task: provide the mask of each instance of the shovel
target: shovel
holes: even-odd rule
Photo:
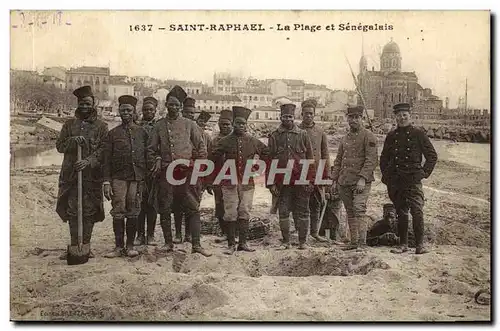
[[[83,195],[83,191],[82,187],[83,183],[82,176],[82,171],[78,171],[78,236],[78,246],[72,246],[68,245],[67,252],[67,265],[77,265],[87,263],[89,258],[90,252],[90,244],[83,244],[83,200],[82,202]],[[82,147],[78,143],[77,148],[77,161],[82,161]]]

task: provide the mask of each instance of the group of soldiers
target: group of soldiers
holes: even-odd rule
[[[337,238],[341,205],[345,207],[351,239],[344,250],[357,250],[366,246],[368,230],[364,219],[375,170],[378,164],[392,204],[384,206],[384,212],[391,210],[397,218],[398,247],[391,252],[400,253],[408,252],[408,220],[411,212],[417,254],[428,252],[423,243],[423,211],[424,199],[421,180],[430,176],[437,161],[437,155],[428,137],[419,129],[411,125],[410,104],[394,105],[397,127],[387,135],[379,161],[378,156],[377,137],[363,125],[363,107],[347,108],[348,132],[341,140],[335,160],[331,166],[326,133],[314,122],[316,100],[306,100],[301,104],[302,123],[295,124],[295,104],[281,104],[281,124],[270,134],[267,145],[246,131],[251,109],[234,105],[231,110],[222,110],[218,119],[219,133],[213,138],[204,130],[211,114],[202,111],[195,121],[196,100],[188,96],[180,86],[173,87],[166,99],[167,115],[159,120],[155,118],[158,101],[152,97],[143,98],[142,119],[138,119],[137,98],[125,94],[118,99],[121,124],[109,131],[106,123],[97,117],[95,99],[90,86],[83,86],[73,92],[79,101],[74,117],[64,124],[56,147],[64,156],[59,182],[57,212],[63,221],[69,224],[71,245],[76,245],[78,238],[77,172],[81,171],[83,178],[83,244],[90,243],[94,224],[104,220],[103,196],[111,201],[115,246],[105,257],[138,256],[137,245],[158,245],[154,235],[158,213],[164,241],[162,249],[173,252],[176,243],[191,242],[192,252],[208,257],[212,254],[201,246],[200,201],[205,191],[215,198],[215,214],[227,244],[226,255],[237,251],[254,252],[247,242],[255,185],[252,176],[247,183],[243,179],[245,168],[257,157],[268,165],[274,160],[280,169],[292,165],[289,182],[281,172],[269,181],[269,167],[265,167],[266,186],[272,194],[272,213],[278,213],[282,239],[281,249],[290,249],[290,212],[298,233],[299,249],[306,249],[308,236],[319,242],[329,241],[322,236],[329,231],[331,240]],[[191,182],[195,160],[211,159],[216,169],[207,177]],[[226,179],[219,182],[214,181],[228,159],[236,164],[237,183]],[[178,186],[168,179],[169,164],[179,159],[191,160],[190,165],[178,164],[170,175],[176,180],[188,179]],[[301,160],[310,160],[312,165],[304,170],[309,184],[301,184],[304,164]],[[317,184],[316,178],[331,180],[331,185]],[[82,160],[77,160],[77,145],[82,147]],[[174,213],[175,237],[172,233],[171,213]],[[185,233],[183,239],[182,226],[185,218]]]

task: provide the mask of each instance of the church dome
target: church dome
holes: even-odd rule
[[[391,40],[390,42],[385,45],[383,49],[383,53],[400,53],[400,51],[399,47],[395,42]]]

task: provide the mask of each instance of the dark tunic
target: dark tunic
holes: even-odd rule
[[[102,191],[103,175],[103,168],[102,170],[104,143],[105,139],[108,133],[108,127],[106,123],[98,119],[95,112],[86,120],[82,120],[78,118],[71,119],[64,123],[56,144],[57,152],[64,153],[64,157],[59,178],[59,187],[56,211],[60,217],[64,222],[77,217],[77,205],[74,200],[76,196],[77,184],[77,173],[74,169],[74,165],[77,160],[77,147],[76,143],[70,142],[70,138],[76,136],[83,136],[87,140],[82,149],[82,159],[87,159],[91,164],[82,171],[83,185],[83,214],[85,218],[90,218],[94,222],[99,222],[104,220],[103,195]],[[74,114],[78,117],[78,111]]]

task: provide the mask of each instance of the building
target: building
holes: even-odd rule
[[[443,101],[436,96],[432,94],[432,90],[428,88],[426,89],[421,89],[420,85],[418,85],[419,91],[417,100],[413,104],[413,111],[415,119],[441,119],[444,114],[443,105]]]
[[[66,84],[65,80],[61,79],[57,77],[52,76],[42,75],[43,83],[47,85],[51,85],[59,89],[64,90],[66,89]]]
[[[271,107],[273,103],[273,97],[271,93],[267,89],[259,88],[247,88],[245,91],[234,94],[241,100],[243,106],[253,110],[262,107]]]
[[[308,84],[304,84],[304,100],[310,99],[314,99],[318,102],[318,106],[325,106],[329,100],[332,91],[329,89],[324,85]]]
[[[419,111],[425,111],[419,116],[431,116],[437,111],[438,105],[436,98],[424,97],[424,90],[418,83],[418,78],[415,72],[405,72],[401,71],[402,56],[399,47],[392,39],[389,43],[384,46],[380,59],[380,71],[375,71],[373,66],[371,72],[368,68],[368,64],[363,52],[359,64],[358,82],[366,104],[366,109],[374,109],[374,115],[378,118],[387,118],[392,116],[393,106],[398,103],[405,102],[409,103],[413,106],[418,106]],[[358,104],[362,104],[361,98],[358,98]],[[422,102],[427,105],[422,107]],[[432,103],[432,107],[428,105]]]
[[[296,102],[302,102],[304,99],[304,89],[305,83],[303,80],[289,79],[272,79],[268,81],[269,87],[274,98],[281,96],[285,96]]]
[[[347,106],[345,103],[335,100],[330,103],[324,108],[322,110],[321,120],[326,121],[337,123],[345,123],[346,121],[346,114]]]
[[[58,78],[58,80],[66,82],[66,72],[67,72],[66,68],[58,66],[56,67],[46,67],[43,71],[43,76],[53,77]]]
[[[71,91],[79,87],[86,85],[90,85],[95,95],[99,98],[104,99],[108,97],[109,91],[109,85],[110,71],[109,67],[98,67],[82,66],[84,67],[72,68],[67,71],[66,78],[66,88]]]
[[[259,107],[253,110],[249,117],[249,120],[278,120],[280,119],[280,115],[281,113],[279,108],[272,107],[268,106],[262,106],[264,107]]]
[[[168,80],[161,86],[166,89],[170,90],[176,85],[178,85],[182,87],[186,92],[189,96],[194,96],[203,94],[207,93],[206,88],[204,84],[200,82],[187,81],[175,80]]]
[[[128,81],[134,85],[138,84],[148,88],[155,89],[160,85],[160,83],[157,79],[147,76],[132,76],[134,77],[130,77],[130,81]]]
[[[126,82],[126,80],[125,76],[110,76],[109,85],[109,92],[108,99],[117,102],[119,97],[123,95],[134,95],[134,85],[131,84]]]
[[[244,91],[247,87],[246,83],[248,81],[244,78],[232,76],[231,74],[227,73],[214,73],[213,78],[213,93],[219,95],[232,95]]]
[[[198,95],[195,97],[196,101],[196,109],[200,111],[203,110],[207,111],[210,113],[219,113],[223,109],[230,109],[234,106],[239,106],[242,104],[242,100],[238,96],[234,95],[228,95],[206,94]]]
[[[161,106],[165,104],[166,102],[166,96],[168,95],[169,91],[168,89],[162,87],[162,88],[157,89],[153,94],[153,97],[158,100],[158,106]]]

